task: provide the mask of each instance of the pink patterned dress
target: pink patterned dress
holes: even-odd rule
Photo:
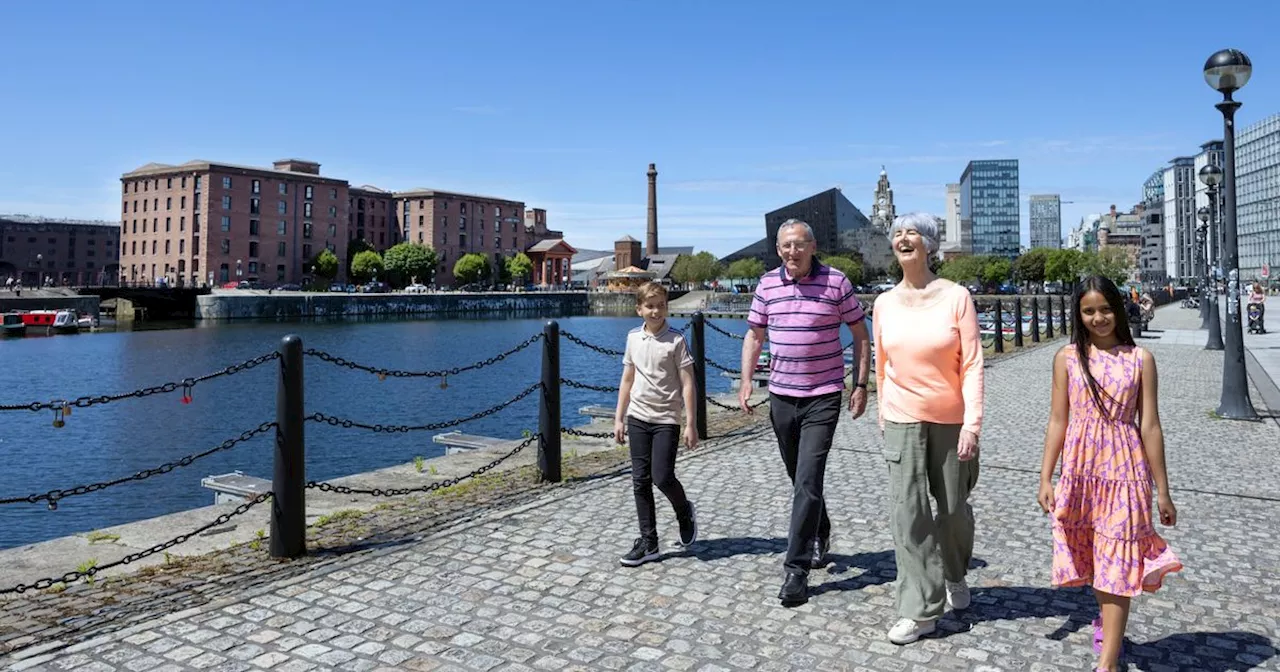
[[[1119,346],[1109,351],[1095,350],[1090,355],[1090,369],[1099,385],[1112,399],[1102,398],[1111,418],[1100,413],[1089,390],[1074,346],[1067,350],[1070,416],[1061,458],[1061,474],[1054,493],[1052,584],[1059,587],[1091,585],[1097,590],[1125,597],[1158,590],[1166,574],[1180,570],[1183,566],[1152,526],[1153,485],[1137,422],[1143,351],[1134,346]]]

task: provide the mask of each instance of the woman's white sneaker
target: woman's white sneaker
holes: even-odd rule
[[[921,637],[931,634],[936,631],[936,620],[917,621],[913,619],[902,618],[888,632],[888,640],[895,644],[904,645],[917,641]]]
[[[966,581],[962,579],[960,582],[945,582],[946,599],[947,606],[954,611],[966,610],[970,605],[971,601],[969,588]]]

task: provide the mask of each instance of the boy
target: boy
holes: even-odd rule
[[[654,484],[667,497],[674,509],[679,525],[679,545],[688,546],[695,542],[698,534],[694,504],[688,500],[682,486],[675,476],[675,460],[680,428],[681,407],[687,417],[683,440],[688,449],[695,449],[698,439],[692,415],[695,401],[695,388],[692,370],[693,362],[682,335],[667,324],[667,290],[657,282],[647,282],[636,292],[637,314],[645,321],[642,326],[632,330],[627,337],[614,428],[615,439],[621,445],[625,432],[630,438],[633,484],[640,534],[632,549],[619,560],[623,566],[634,567],[659,558],[653,490]]]

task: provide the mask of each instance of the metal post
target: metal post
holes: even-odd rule
[[[999,353],[1004,353],[1004,343],[1002,321],[1002,308],[1000,299],[996,299],[994,303],[994,352]]]
[[[1054,339],[1053,318],[1053,302],[1051,296],[1046,296],[1047,301],[1046,316],[1046,339]],[[1034,300],[1038,303],[1038,297]]]
[[[695,425],[699,439],[704,440],[708,438],[707,421],[706,378],[705,337],[705,315],[700,310],[691,317],[691,341],[690,346],[693,363],[693,370],[695,385],[695,407],[694,411]]]
[[[275,558],[297,558],[306,554],[305,535],[305,488],[304,381],[302,341],[298,335],[290,334],[283,338],[280,347],[280,373],[277,390],[277,418],[270,528],[270,555]]]
[[[538,463],[541,480],[548,482],[561,482],[561,437],[560,358],[559,354],[560,334],[558,323],[553,320],[545,324],[543,332],[542,384],[539,409],[539,440]]]
[[[1223,339],[1220,312],[1216,288],[1211,276],[1210,264],[1206,262],[1205,275],[1203,282],[1202,303],[1205,307],[1207,317],[1208,334],[1204,350],[1221,351],[1225,349]],[[1214,228],[1220,216],[1219,201],[1219,195],[1217,186],[1210,186],[1207,193],[1210,204],[1210,229]],[[1220,258],[1218,264],[1223,264]]]
[[[1032,343],[1041,343],[1041,323],[1037,299],[1033,298],[1031,305]]]
[[[1223,385],[1220,405],[1217,410],[1218,415],[1226,418],[1254,420],[1258,417],[1249,397],[1240,302],[1239,255],[1236,204],[1235,141],[1234,114],[1241,104],[1233,100],[1229,91],[1216,107],[1224,114],[1224,189],[1223,220],[1225,231],[1225,246],[1223,252],[1223,265],[1227,280],[1227,324],[1225,330],[1226,349],[1223,367]]]
[[[1066,296],[1062,296],[1060,302],[1060,320],[1061,332],[1064,336],[1068,336],[1069,325],[1070,323],[1068,319],[1067,308],[1068,300]]]
[[[1022,326],[1023,324],[1023,308],[1022,299],[1020,296],[1015,298],[1015,308],[1014,306],[1015,320],[1014,342],[1015,348],[1020,348],[1024,347],[1024,339]]]

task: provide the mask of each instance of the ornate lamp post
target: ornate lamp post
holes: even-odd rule
[[[36,289],[40,289],[43,288],[43,254],[36,254],[37,268],[37,284]]]
[[[1202,290],[1201,303],[1205,323],[1200,327],[1208,330],[1208,339],[1204,349],[1217,351],[1224,349],[1216,290],[1212,286],[1212,280],[1210,276],[1210,265],[1204,247],[1212,221],[1212,209],[1206,206],[1199,209],[1197,213],[1201,223],[1196,230],[1196,237],[1199,248],[1200,256],[1204,261],[1200,282]],[[1210,187],[1209,194],[1211,200],[1216,198],[1216,185]]]
[[[1223,369],[1223,389],[1217,413],[1224,418],[1254,420],[1258,417],[1249,397],[1241,318],[1238,238],[1236,212],[1235,140],[1234,115],[1242,104],[1231,96],[1248,82],[1252,69],[1251,62],[1243,52],[1233,49],[1224,49],[1213,54],[1205,63],[1203,74],[1208,85],[1223,94],[1223,100],[1215,106],[1222,113],[1224,121],[1223,221],[1224,243],[1222,254],[1222,267],[1226,276],[1227,320],[1225,335],[1226,347]]]
[[[1202,320],[1200,329],[1209,329],[1209,287],[1208,272],[1209,264],[1205,247],[1210,211],[1205,205],[1197,210],[1197,216],[1201,223],[1195,227],[1195,236],[1196,244],[1194,261],[1196,272],[1199,276],[1198,280],[1200,300],[1200,312]]]

